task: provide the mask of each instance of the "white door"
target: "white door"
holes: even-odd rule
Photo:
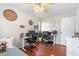
[[[61,20],[61,44],[66,45],[66,38],[69,38],[73,36],[74,32],[74,25],[75,17],[63,17]]]

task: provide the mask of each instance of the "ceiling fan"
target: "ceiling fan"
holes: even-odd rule
[[[47,12],[48,10],[49,5],[54,5],[56,3],[33,3],[33,11],[36,12]]]

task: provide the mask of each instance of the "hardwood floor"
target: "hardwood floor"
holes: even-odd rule
[[[66,56],[66,46],[56,44],[54,45],[48,45],[40,43],[38,43],[37,46],[38,50],[34,49],[32,49],[32,52],[26,50],[20,49],[28,55],[31,56],[52,56],[50,55],[59,56]]]

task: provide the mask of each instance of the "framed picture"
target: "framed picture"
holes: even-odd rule
[[[34,29],[37,29],[38,31],[38,25],[34,25]]]
[[[33,25],[33,21],[31,20],[29,20],[29,25]]]
[[[20,28],[25,28],[25,25],[20,25]]]

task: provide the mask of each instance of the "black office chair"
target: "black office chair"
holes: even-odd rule
[[[33,34],[26,33],[26,36],[28,36],[28,38],[24,39],[28,41],[26,42],[31,44],[32,43],[36,43],[38,35],[38,33],[31,33]]]
[[[57,34],[57,30],[53,30],[52,33],[55,40],[55,44],[56,44],[56,40]]]
[[[37,33],[33,33],[30,39],[29,37],[26,42],[26,44],[24,48],[31,51],[32,53],[32,49],[35,48],[36,48],[37,51],[36,45],[37,37]]]
[[[47,32],[43,32],[42,42],[43,42],[47,44],[53,44],[53,37],[52,37],[50,32],[46,31]]]

